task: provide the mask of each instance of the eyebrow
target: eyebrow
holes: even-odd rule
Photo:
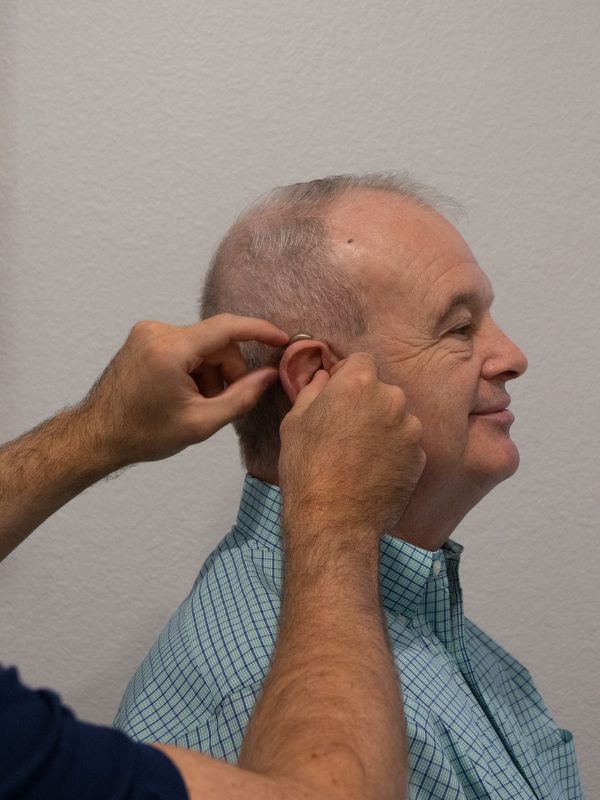
[[[481,302],[481,296],[476,292],[469,291],[467,292],[460,292],[454,295],[450,300],[435,322],[435,329],[439,330],[447,323],[452,316],[455,310],[459,307],[472,305],[479,306]],[[495,297],[493,292],[489,299],[489,307],[493,304]]]

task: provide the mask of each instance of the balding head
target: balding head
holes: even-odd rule
[[[387,174],[372,174],[364,176],[343,175],[277,188],[260,199],[233,224],[216,251],[206,277],[201,303],[202,319],[224,312],[267,319],[290,334],[306,331],[327,343],[340,358],[364,347],[369,334],[370,305],[368,288],[372,277],[369,266],[373,249],[368,226],[364,225],[365,214],[387,214],[385,198],[394,197],[412,205],[432,209],[447,201],[435,192],[403,176]],[[280,443],[278,426],[292,403],[278,382],[265,393],[255,408],[233,423],[239,438],[242,457],[247,468],[257,474],[276,474]],[[241,351],[250,369],[278,364],[282,352],[257,343],[240,343]]]

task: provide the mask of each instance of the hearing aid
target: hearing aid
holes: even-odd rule
[[[317,338],[310,334],[304,333],[298,333],[291,337],[289,342],[284,347],[288,347],[297,341],[304,340],[311,340]],[[317,340],[320,341],[322,340]]]

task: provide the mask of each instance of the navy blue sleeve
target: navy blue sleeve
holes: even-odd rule
[[[161,752],[148,745],[136,743],[116,729],[79,722],[54,692],[46,690],[32,691],[20,682],[16,669],[0,669],[0,800],[131,800],[187,800],[188,796],[182,779],[174,764]]]

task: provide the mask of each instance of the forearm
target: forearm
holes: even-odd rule
[[[399,683],[387,639],[379,600],[378,579],[378,548],[375,540],[371,552],[355,553],[349,548],[327,552],[336,532],[322,530],[315,545],[307,538],[303,543],[304,551],[287,548],[280,630],[270,672],[245,737],[239,765],[269,775],[310,782],[326,796],[398,800],[406,796],[406,767],[405,734]]]
[[[81,407],[63,410],[28,433],[0,447],[0,561],[4,558],[48,517],[79,493],[117,468],[119,464],[112,464],[108,455],[100,446],[100,439]]]

